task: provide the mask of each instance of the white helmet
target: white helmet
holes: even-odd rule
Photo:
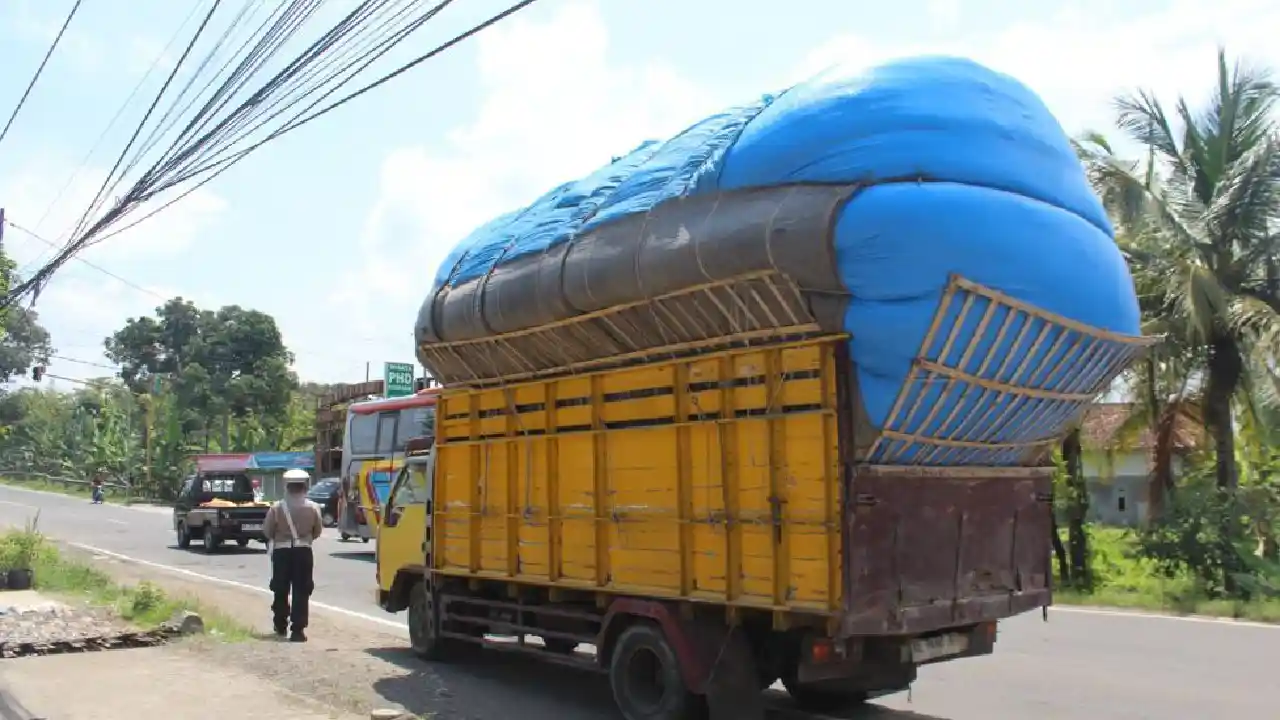
[[[288,470],[283,474],[283,478],[286,485],[292,485],[299,484],[310,485],[311,475],[303,469],[294,468]]]

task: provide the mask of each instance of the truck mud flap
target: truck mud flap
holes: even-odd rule
[[[1013,616],[1050,603],[1051,468],[946,468],[859,466],[855,471],[846,510],[845,557],[846,577],[844,635],[915,634]]]

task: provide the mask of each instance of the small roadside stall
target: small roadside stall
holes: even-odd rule
[[[281,452],[258,452],[250,455],[246,472],[252,479],[262,501],[271,502],[281,499],[284,495],[283,473],[291,469],[301,469],[309,472],[313,472],[315,456],[313,452]]]

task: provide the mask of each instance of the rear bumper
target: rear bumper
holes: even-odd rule
[[[215,526],[215,530],[223,539],[245,539],[265,542],[266,538],[263,532],[261,520],[246,520],[242,521],[224,521]]]
[[[921,666],[992,654],[996,639],[996,625],[993,621],[920,635],[907,636],[852,638],[819,641],[832,649],[827,652],[814,652],[814,643],[807,647],[797,668],[797,679],[806,684],[830,684],[843,686],[853,682],[869,689],[890,690],[908,685],[915,677],[915,669]]]

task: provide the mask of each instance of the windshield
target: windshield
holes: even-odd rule
[[[245,502],[257,500],[257,490],[248,476],[241,474],[227,474],[225,475],[207,475],[200,478],[200,502],[207,502],[213,499],[227,500],[237,502]]]

